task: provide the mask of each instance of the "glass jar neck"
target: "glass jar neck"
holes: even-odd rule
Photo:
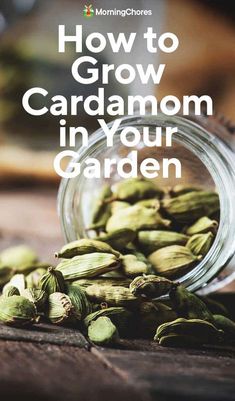
[[[120,130],[127,126],[138,127],[177,127],[178,131],[174,136],[174,140],[193,153],[203,164],[209,172],[214,182],[218,192],[220,200],[220,222],[218,232],[214,242],[210,250],[206,256],[192,271],[188,273],[179,280],[188,288],[193,291],[201,289],[207,285],[224,267],[230,260],[235,252],[235,169],[234,156],[231,150],[221,139],[194,122],[183,117],[177,116],[171,117],[163,115],[153,116],[148,115],[144,116],[125,117],[121,119]],[[74,201],[78,187],[81,192],[84,184],[80,175],[75,179],[70,180],[64,179],[62,180],[59,193],[59,213],[61,217],[62,227],[66,241],[73,241],[79,236],[74,208]],[[82,162],[89,157],[94,157],[97,147],[105,152],[106,137],[101,128],[89,137],[89,146],[80,148],[77,153],[77,158],[71,162]],[[86,236],[87,233],[84,227],[80,227],[79,232]],[[120,140],[120,136],[116,135],[116,145]],[[111,127],[113,122],[108,125]]]

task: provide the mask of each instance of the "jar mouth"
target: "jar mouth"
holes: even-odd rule
[[[145,115],[145,116],[136,115],[132,117],[125,117],[121,118],[120,130],[128,126],[138,127],[145,126],[154,127],[158,126],[163,127],[178,127],[178,132],[174,134],[174,140],[190,151],[199,159],[206,168],[213,180],[218,192],[220,201],[220,220],[217,234],[211,248],[204,258],[190,271],[181,277],[178,281],[183,284],[191,291],[196,291],[205,287],[227,264],[233,256],[235,252],[235,213],[234,209],[235,201],[235,171],[233,155],[230,149],[219,139],[194,122],[185,117],[175,116],[167,116],[159,114],[158,116]],[[62,179],[59,190],[58,199],[58,210],[61,221],[62,230],[66,241],[71,241],[77,239],[77,224],[74,220],[74,200],[76,195],[76,191],[80,186],[82,181],[81,176],[71,179]],[[88,157],[92,157],[96,148],[103,144],[106,138],[102,129],[99,129],[90,136],[88,147],[81,147],[77,152],[77,156],[68,166],[67,171],[71,171],[74,162],[82,162]],[[111,127],[113,122],[107,125]]]

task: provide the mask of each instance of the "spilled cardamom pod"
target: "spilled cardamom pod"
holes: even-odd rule
[[[112,248],[110,245],[101,241],[92,239],[81,239],[69,243],[62,247],[60,251],[57,253],[55,253],[55,256],[59,258],[64,258],[68,259],[74,257],[74,256],[83,255],[96,252],[101,253],[110,253],[118,257],[120,256],[120,253]]]
[[[137,329],[138,337],[152,339],[155,333],[158,326],[162,324],[176,319],[177,317],[176,313],[169,307],[159,302],[152,302],[149,301],[140,303],[137,313],[136,320],[137,318]]]
[[[63,324],[70,321],[74,319],[74,308],[70,299],[66,294],[58,292],[53,292],[55,293],[50,294],[48,298],[48,303],[47,318],[49,319],[51,323],[56,324]]]
[[[13,286],[8,283],[3,287],[2,294],[3,296],[8,297],[15,295],[20,295],[20,293],[18,289],[19,288],[17,288]]]
[[[12,268],[7,266],[1,265],[1,261],[0,263],[0,287],[4,286],[7,282],[8,283],[12,276],[13,276],[14,272]]]
[[[99,253],[95,252],[90,254],[76,256],[71,259],[66,259],[61,261],[56,268],[56,271],[60,271],[62,273],[65,280],[75,280],[80,278],[89,277],[94,277],[102,274],[109,271],[116,269],[120,266],[120,261],[115,255],[107,253]]]
[[[191,336],[174,334],[170,334],[165,336],[161,336],[158,340],[159,344],[160,345],[164,347],[172,347],[187,348],[185,347],[192,348],[197,348],[203,345],[203,344],[200,339],[199,339],[195,336]],[[156,337],[155,340],[157,340]]]
[[[143,250],[144,253],[148,255],[159,249],[172,245],[186,245],[187,241],[188,241],[189,237],[183,234],[177,232],[167,231],[153,230],[151,231],[140,231],[139,230],[137,239],[139,247]]]
[[[210,232],[203,234],[196,234],[191,237],[188,241],[186,245],[191,251],[194,255],[198,256],[200,255],[205,256],[208,252],[214,240],[214,237],[212,233]]]
[[[29,288],[22,291],[21,294],[23,296],[33,303],[36,307],[37,311],[43,311],[45,305],[47,301],[48,297],[47,293],[41,289],[40,289]]]
[[[159,277],[155,275],[144,275],[142,276],[136,277],[130,284],[130,290],[133,295],[137,297],[141,296],[150,299],[158,298],[164,295],[168,294],[172,287],[175,286],[175,283],[163,277]]]
[[[147,266],[147,272],[148,274],[153,273],[152,265],[146,256],[141,252],[137,250],[135,249],[137,248],[130,248],[130,251],[128,251],[129,246],[126,250],[127,252],[133,254],[137,259],[137,260],[142,262],[146,264]]]
[[[187,224],[193,222],[201,217],[205,216],[210,216],[219,210],[220,206],[219,197],[217,193],[210,191],[193,191],[176,197],[162,200],[162,206],[169,216],[173,218],[178,222]]]
[[[36,321],[37,314],[36,312],[36,308],[34,304],[24,297],[19,295],[13,295],[9,297],[0,297],[0,321],[8,325],[18,327],[24,326],[32,324]]]
[[[104,278],[115,279],[113,280],[118,279],[123,279],[124,281],[125,277],[122,271],[120,270],[122,269],[117,269],[119,270],[114,270],[101,274],[103,275],[98,278]]]
[[[65,288],[64,278],[62,273],[54,268],[53,267],[49,267],[46,274],[43,275],[40,279],[39,283],[39,287],[43,290],[49,295],[56,292],[64,292]]]
[[[224,316],[220,315],[213,315],[214,321],[214,323],[216,327],[224,332],[224,340],[230,344],[235,344],[235,322]]]
[[[173,287],[170,291],[169,295],[172,305],[173,309],[177,312],[178,316],[188,319],[198,319],[205,320],[209,322],[214,323],[214,319],[212,314],[208,308],[202,300],[194,294],[189,292],[186,288],[181,285]]]
[[[122,268],[124,272],[127,277],[133,277],[137,276],[141,274],[147,274],[148,272],[148,268],[147,264],[142,261],[139,261],[135,255],[131,254],[127,254],[121,257],[122,267]]]
[[[132,230],[128,228],[123,228],[125,229],[121,229],[111,232],[112,233],[103,234],[98,237],[94,238],[97,240],[104,242],[108,244],[115,249],[119,251],[121,251],[131,242],[135,239],[136,235],[135,231]]]
[[[40,267],[30,273],[25,277],[26,285],[27,288],[39,288],[39,283],[42,276],[47,273],[47,269],[45,268],[42,268]]]
[[[204,216],[199,219],[192,225],[186,229],[186,234],[188,235],[201,234],[209,232],[211,232],[214,234],[216,234],[218,227],[218,222],[215,220],[213,220],[206,216]]]
[[[194,267],[197,261],[201,259],[201,257],[195,255],[186,247],[178,245],[174,245],[162,248],[152,253],[148,258],[152,265],[156,273],[157,274],[162,275],[169,278],[176,278],[185,273]]]
[[[86,288],[85,291],[88,298],[92,301],[97,303],[102,302],[107,302],[108,305],[113,306],[127,306],[131,307],[136,305],[138,303],[138,299],[130,292],[129,288],[118,286],[105,286],[93,285]]]
[[[230,316],[229,315],[229,313],[226,307],[221,303],[207,296],[203,296],[205,297],[198,297],[202,300],[213,315],[222,315],[226,317]]]
[[[107,223],[106,228],[106,232],[112,232],[121,229],[125,228],[129,228],[135,231],[143,230],[148,229],[156,229],[164,227],[169,227],[171,223],[170,220],[163,219],[160,214],[153,209],[135,205],[126,208],[118,211],[118,212],[111,216]]]
[[[100,317],[104,316],[109,317],[115,326],[117,326],[119,333],[122,337],[129,337],[132,335],[133,327],[133,315],[130,311],[123,307],[109,307],[107,308],[98,310],[90,314],[84,319],[83,323],[86,329],[90,325],[92,321],[94,321]]]
[[[213,324],[203,320],[199,319],[190,319],[188,320],[183,318],[179,318],[175,320],[170,322],[168,322],[163,324],[158,327],[154,339],[159,341],[163,338],[168,336],[175,335],[197,338],[198,342],[201,344],[216,344],[221,342],[224,334],[222,330],[218,330]]]
[[[118,277],[116,278],[99,276],[99,278],[82,279],[78,279],[78,280],[72,282],[73,286],[76,285],[77,285],[83,288],[86,288],[90,286],[95,284],[101,286],[105,285],[112,286],[122,286],[128,288],[130,288],[129,287],[131,280],[131,279],[123,277]]]
[[[10,284],[18,289],[20,293],[26,288],[26,280],[24,274],[22,274],[18,273],[18,274],[13,275],[9,282]]]
[[[88,336],[90,340],[94,343],[98,345],[108,345],[116,343],[119,339],[119,335],[118,331],[116,327],[108,317],[100,317],[96,320],[91,322],[90,326],[88,328]]]
[[[22,269],[19,269],[13,270],[19,273],[21,273],[25,275],[28,275],[38,269],[43,269],[47,270],[51,265],[47,262],[37,262],[36,260],[36,262],[25,265],[20,268]]]
[[[18,246],[10,247],[4,250],[0,253],[0,260],[1,264],[6,265],[4,266],[11,267],[16,272],[20,273],[29,270],[30,266],[35,262],[36,262],[38,258],[35,252],[29,247],[25,245],[20,245]]]
[[[86,316],[92,312],[92,308],[91,304],[87,298],[85,293],[83,289],[81,287],[73,285],[67,284],[66,287],[66,293],[69,297],[71,301],[74,308],[74,315],[75,313],[77,319],[80,320],[85,318],[85,316]]]

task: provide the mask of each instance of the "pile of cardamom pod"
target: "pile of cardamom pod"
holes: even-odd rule
[[[68,325],[83,331],[93,343],[100,345],[110,345],[118,342],[120,338],[138,338],[153,339],[163,346],[201,346],[209,344],[235,344],[235,323],[231,320],[224,306],[208,298],[201,298],[191,293],[175,280],[193,268],[197,262],[203,258],[212,244],[218,226],[219,210],[219,199],[216,193],[193,188],[178,186],[166,192],[158,188],[150,181],[138,178],[119,182],[113,188],[105,187],[97,200],[89,230],[95,231],[95,237],[76,240],[64,246],[54,255],[61,260],[55,267],[38,261],[37,255],[29,247],[22,245],[4,250],[0,255],[0,284],[2,288],[2,294],[0,298],[0,322],[17,327],[48,321],[53,324]]]

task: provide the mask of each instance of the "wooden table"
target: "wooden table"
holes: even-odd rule
[[[164,348],[153,342],[138,340],[132,341],[122,340],[117,348],[101,348],[92,346],[78,331],[45,325],[31,330],[9,329],[5,326],[0,326],[0,398],[4,400],[56,401],[107,401],[150,401],[155,400],[160,401],[177,400],[184,401],[205,400],[218,401],[235,400],[235,349],[211,349],[201,350]],[[33,246],[45,260],[53,261],[53,254],[63,242],[60,232],[59,222],[56,213],[56,190],[46,190],[42,188],[1,191],[0,202],[0,222],[1,248],[12,244],[26,242]]]

